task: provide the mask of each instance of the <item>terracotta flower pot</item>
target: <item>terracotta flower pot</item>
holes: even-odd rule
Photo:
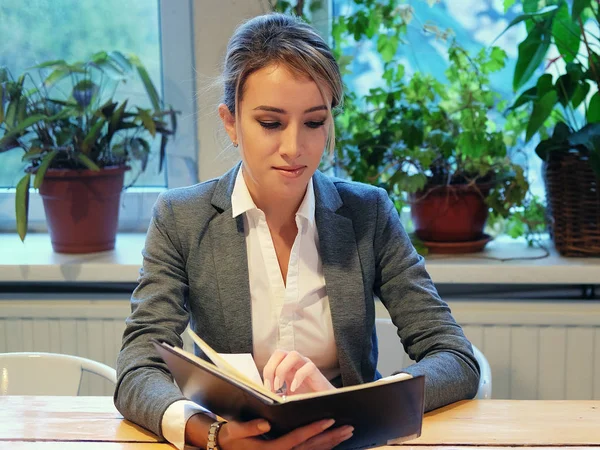
[[[49,169],[46,173],[39,191],[42,198],[52,244],[54,251],[62,253],[91,253],[114,249],[118,222],[120,196],[123,189],[124,174],[128,167],[120,166],[105,168],[99,171],[59,169]]]
[[[410,194],[411,214],[417,237],[424,241],[447,242],[462,242],[479,240],[484,236],[483,231],[488,215],[488,207],[485,203],[485,197],[489,194],[491,187],[490,183],[476,186],[463,185],[435,186],[424,191]]]

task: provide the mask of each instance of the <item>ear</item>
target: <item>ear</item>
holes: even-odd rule
[[[235,123],[235,117],[230,111],[226,104],[221,103],[218,108],[219,115],[222,121],[226,131],[230,138],[233,143],[237,143],[238,141],[236,128]]]

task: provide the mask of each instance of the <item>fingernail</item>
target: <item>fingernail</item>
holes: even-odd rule
[[[270,424],[267,422],[260,422],[257,426],[258,429],[263,432],[266,432],[270,430]]]
[[[297,380],[295,379],[294,379],[291,385],[291,389],[290,387],[291,392],[294,392],[298,386]]]
[[[354,427],[349,425],[347,426],[341,427],[340,431],[342,435],[348,434],[352,434],[354,430]]]
[[[280,382],[278,376],[276,376],[274,380],[273,390],[278,390],[281,386],[280,387]]]
[[[330,428],[335,422],[336,421],[332,419],[328,419],[328,420],[323,421],[321,426],[323,430]]]
[[[347,433],[343,434],[339,437],[342,439],[342,442],[349,439],[353,436],[353,432],[349,432]]]
[[[270,391],[272,390],[271,388],[271,384],[269,380],[267,379],[264,380],[265,388]]]

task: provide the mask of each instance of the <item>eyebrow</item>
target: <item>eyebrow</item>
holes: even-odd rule
[[[262,105],[255,108],[253,109],[255,110],[259,110],[278,113],[282,114],[286,114],[287,113],[284,109],[274,107],[270,106]],[[325,105],[318,105],[320,106],[315,106],[308,109],[304,111],[305,114],[308,113],[316,111],[324,110],[328,110],[327,106]]]

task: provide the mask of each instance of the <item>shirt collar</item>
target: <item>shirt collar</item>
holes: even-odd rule
[[[253,210],[258,210],[251,196],[242,173],[242,167],[239,167],[231,197],[232,213],[233,219],[246,212]],[[315,205],[315,197],[312,176],[308,184],[307,190],[302,202],[299,207],[296,216],[300,216],[307,220],[310,225],[314,225]]]

